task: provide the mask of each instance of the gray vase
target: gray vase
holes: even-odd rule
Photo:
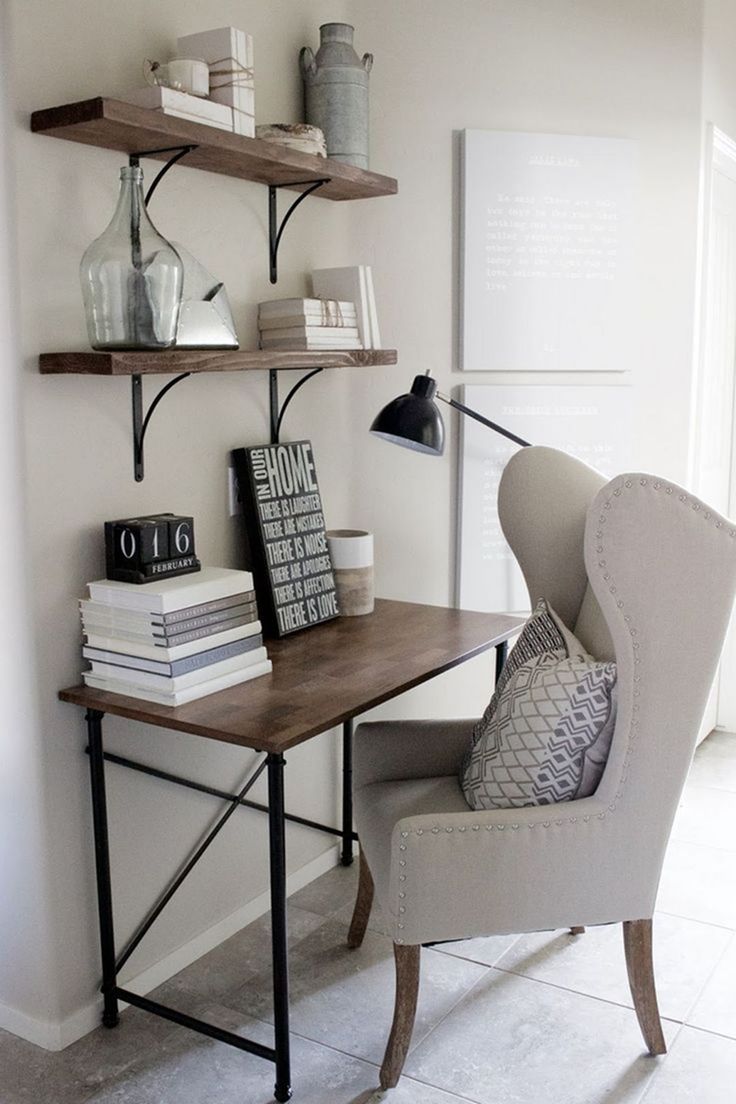
[[[306,122],[320,128],[325,134],[328,157],[362,168],[368,168],[369,101],[368,96],[369,75],[374,56],[367,53],[360,59],[353,47],[354,27],[344,23],[328,23],[320,27],[321,44],[316,57],[310,47],[303,48],[300,54],[300,65],[305,88]]]

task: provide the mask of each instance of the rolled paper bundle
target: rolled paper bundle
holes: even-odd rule
[[[315,126],[302,123],[298,124],[268,124],[258,125],[255,132],[256,138],[276,144],[298,151],[322,157],[327,157],[326,143],[323,131]]]
[[[374,576],[373,535],[367,531],[347,529],[327,530],[327,541],[333,568],[340,614],[344,616],[356,616],[372,613],[374,608]]]

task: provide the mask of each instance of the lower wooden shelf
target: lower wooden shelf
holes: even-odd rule
[[[86,374],[112,376],[130,376],[148,374],[167,374],[236,371],[266,371],[383,366],[397,363],[397,351],[393,349],[284,351],[198,350],[170,349],[161,351],[61,352],[42,353],[39,358],[39,372],[46,374]]]

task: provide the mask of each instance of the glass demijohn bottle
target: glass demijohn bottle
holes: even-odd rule
[[[156,231],[147,213],[142,187],[143,175],[141,167],[122,167],[120,171],[121,186],[117,207],[109,226],[86,250],[80,265],[80,275],[90,343],[94,349],[163,349],[175,344],[183,282],[183,264],[175,248]]]

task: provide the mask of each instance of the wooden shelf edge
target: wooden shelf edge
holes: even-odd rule
[[[282,186],[302,190],[305,184],[324,177],[331,179],[316,192],[320,197],[340,200],[378,197],[395,194],[399,189],[394,178],[332,160],[298,152],[267,142],[104,97],[96,98],[35,111],[31,114],[30,127],[33,132],[127,153],[178,145],[197,145],[196,149],[187,154],[180,164],[263,184]],[[166,160],[169,155],[163,154],[156,159]]]
[[[398,357],[396,349],[285,351],[195,350],[174,350],[158,352],[54,352],[39,354],[39,369],[42,374],[76,374],[114,376],[129,376],[139,374],[168,374],[235,371],[298,370],[318,367],[333,368],[367,367],[397,364]]]

